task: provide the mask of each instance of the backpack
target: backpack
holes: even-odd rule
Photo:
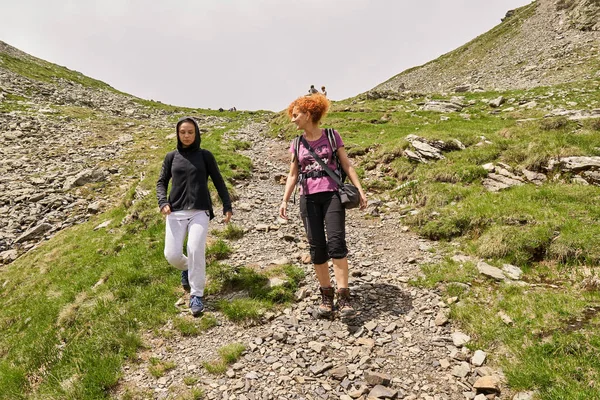
[[[344,182],[346,178],[346,174],[341,166],[337,153],[337,144],[333,128],[326,128],[325,130],[330,146],[332,150],[334,161],[335,159],[336,168],[334,172],[341,177],[341,181]],[[299,153],[300,135],[294,139],[294,156],[297,163],[299,164]],[[299,174],[297,183],[300,184],[302,180],[301,174]]]

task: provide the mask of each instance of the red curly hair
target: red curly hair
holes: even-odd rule
[[[294,107],[298,107],[301,112],[308,112],[311,114],[311,118],[314,123],[318,123],[326,114],[330,106],[330,101],[323,95],[319,93],[299,97],[288,106],[287,111],[288,115],[291,119]]]

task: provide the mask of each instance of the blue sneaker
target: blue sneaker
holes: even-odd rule
[[[188,270],[184,270],[186,271],[181,271],[181,283],[183,288],[186,292],[190,292],[191,289],[190,286],[188,274]]]
[[[191,312],[194,317],[197,317],[202,314],[202,313],[204,309],[203,298],[199,296],[196,296],[192,295],[190,299],[190,308]]]

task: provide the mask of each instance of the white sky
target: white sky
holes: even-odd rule
[[[326,86],[330,99],[341,100],[366,91],[405,69],[425,63],[467,42],[497,25],[508,10],[528,4],[529,0],[185,0],[0,0],[0,40],[42,59],[76,70],[135,96],[181,106],[209,108],[265,109],[277,111],[285,108],[294,98],[307,92],[310,85]]]

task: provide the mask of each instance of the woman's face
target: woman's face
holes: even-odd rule
[[[310,113],[306,112],[302,112],[297,106],[293,108],[291,121],[296,124],[298,130],[304,130],[309,124],[311,120]]]
[[[194,143],[195,139],[195,127],[193,123],[187,121],[180,124],[178,134],[180,140],[184,147],[188,147]]]

